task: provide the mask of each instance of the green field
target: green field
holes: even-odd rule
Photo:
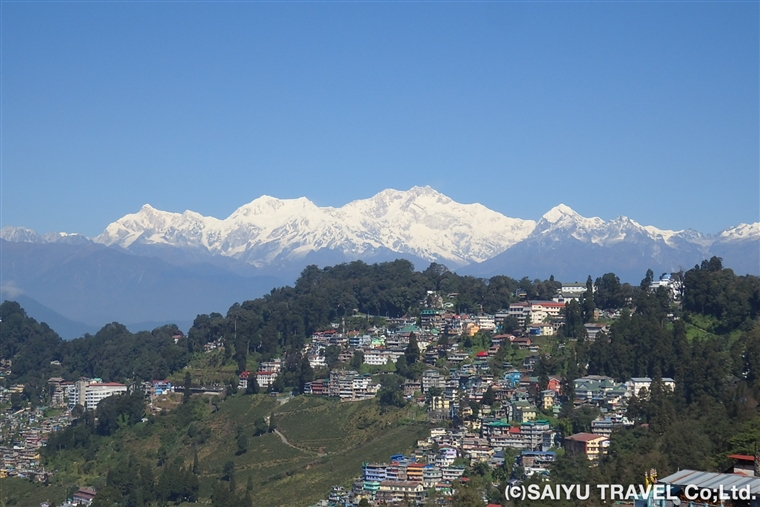
[[[16,480],[0,480],[0,497],[7,505],[34,506],[45,500],[61,501],[68,487],[81,486],[104,487],[109,470],[129,459],[155,467],[161,461],[181,460],[185,467],[190,467],[197,451],[199,468],[200,504],[208,503],[214,484],[222,478],[225,463],[234,462],[236,487],[242,493],[250,476],[253,481],[255,506],[305,506],[327,497],[332,485],[349,486],[352,479],[361,475],[361,464],[366,461],[387,460],[390,455],[410,451],[418,439],[429,435],[429,427],[424,414],[412,408],[382,410],[375,400],[345,403],[325,398],[302,396],[280,400],[268,395],[248,395],[238,394],[212,405],[198,396],[190,405],[180,406],[169,413],[118,431],[113,437],[98,437],[97,451],[73,450],[60,452],[51,458],[49,469],[57,471],[52,480],[54,486],[46,487]],[[278,432],[255,436],[257,418],[268,418],[273,413]],[[248,440],[245,452],[238,452],[238,437],[241,433]],[[154,472],[158,479],[160,468]]]
[[[66,499],[67,491],[65,487],[55,486],[48,486],[46,487],[39,483],[33,483],[24,479],[10,478],[0,479],[0,507],[9,507],[13,506],[26,507],[37,507],[41,503],[47,501],[54,505],[60,504]]]
[[[285,506],[306,505],[327,496],[331,486],[337,484],[348,485],[351,479],[360,475],[362,461],[387,460],[391,454],[410,450],[418,439],[428,435],[428,426],[421,422],[409,421],[406,411],[393,411],[381,414],[375,401],[344,403],[323,398],[299,397],[275,408],[276,403],[270,396],[236,396],[223,404],[221,410],[211,418],[214,436],[199,451],[201,467],[201,496],[208,496],[213,483],[220,475],[225,462],[231,461],[235,463],[237,483],[242,489],[250,476],[253,480],[257,506]],[[291,445],[285,444],[278,435],[271,433],[255,437],[253,423],[257,417],[267,416],[274,410],[277,428]],[[242,426],[249,443],[247,452],[236,456],[237,446],[235,440],[238,426]]]

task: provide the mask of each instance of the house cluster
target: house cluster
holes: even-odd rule
[[[566,452],[580,453],[595,463],[607,452],[612,430],[617,426],[633,425],[624,415],[627,400],[636,392],[645,394],[653,379],[633,378],[622,384],[608,377],[588,376],[574,381],[576,396],[574,406],[591,405],[598,406],[605,416],[591,423],[592,432],[563,436],[546,420],[537,417],[541,414],[536,402],[545,410],[557,408],[556,396],[561,388],[561,378],[550,377],[548,388],[535,395],[538,379],[514,368],[498,379],[469,370],[463,372],[454,370],[446,377],[436,370],[426,370],[421,382],[408,382],[404,389],[425,394],[417,400],[428,404],[431,411],[444,411],[459,421],[457,427],[432,429],[428,438],[418,441],[415,450],[409,455],[393,455],[387,463],[363,463],[361,477],[356,479],[351,488],[334,486],[329,497],[317,505],[330,506],[354,506],[364,498],[372,505],[384,505],[405,501],[421,505],[432,493],[441,498],[451,497],[459,481],[466,481],[465,466],[485,463],[492,467],[503,467],[507,459],[518,451],[514,464],[522,466],[526,478],[536,475],[548,476],[556,457],[556,449],[563,447]],[[480,414],[474,414],[472,406],[462,400],[481,400],[489,387],[494,394],[494,407],[480,404]],[[662,379],[666,388],[674,389],[672,379]]]
[[[259,365],[257,372],[251,372],[245,371],[239,374],[238,387],[240,389],[247,389],[249,382],[256,381],[260,389],[264,390],[268,389],[274,383],[282,368],[282,360],[278,358],[268,361],[262,361]]]
[[[126,385],[113,382],[104,382],[99,378],[90,379],[86,378],[81,378],[75,382],[67,381],[59,377],[54,377],[49,379],[48,383],[51,395],[51,406],[58,407],[68,406],[69,408],[73,408],[78,405],[90,410],[96,409],[99,402],[110,396],[126,394],[128,389]]]
[[[574,380],[574,387],[575,396],[574,406],[590,405],[599,408],[603,416],[596,420],[591,422],[591,432],[566,436],[564,444],[567,451],[584,453],[591,462],[597,462],[607,451],[613,429],[617,426],[632,426],[633,422],[625,417],[629,400],[634,396],[647,397],[651,390],[653,379],[646,377],[634,377],[623,383],[619,383],[610,377],[593,375]],[[670,378],[662,378],[663,389],[675,390],[675,381]]]
[[[334,370],[330,372],[329,379],[321,379],[310,382],[305,385],[304,393],[321,396],[329,396],[339,398],[343,401],[359,401],[375,397],[380,387],[380,385],[372,381],[371,375],[364,375],[352,370]]]
[[[70,423],[68,412],[47,417],[42,409],[22,409],[15,412],[7,412],[0,415],[0,470],[0,478],[15,477],[44,480],[50,474],[41,466],[40,457],[40,448],[47,443],[48,435],[52,432],[67,427]]]

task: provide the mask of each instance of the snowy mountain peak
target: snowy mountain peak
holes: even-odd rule
[[[288,261],[324,249],[337,250],[353,259],[384,250],[447,263],[456,266],[483,261],[503,251],[528,236],[535,227],[534,221],[506,217],[479,204],[461,204],[425,185],[405,191],[387,189],[367,199],[354,201],[338,208],[317,206],[307,198],[279,199],[269,196],[262,196],[238,208],[226,220],[202,216],[193,212],[171,213],[144,206],[138,213],[127,215],[111,224],[95,241],[108,245],[117,244],[128,249],[135,242],[143,245],[160,244],[186,248],[199,248],[211,254],[236,258],[258,266]]]
[[[34,231],[30,229],[22,227],[4,226],[0,231],[0,238],[11,242],[34,243],[42,243],[43,239]]]
[[[544,214],[542,218],[546,221],[553,224],[558,222],[567,217],[573,218],[580,217],[573,209],[568,206],[564,204],[559,204]]]
[[[729,228],[723,231],[719,235],[719,240],[727,242],[732,241],[754,239],[760,239],[760,222],[756,222],[751,224],[741,224],[735,227]]]

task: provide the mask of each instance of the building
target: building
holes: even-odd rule
[[[77,492],[73,494],[72,499],[72,503],[75,505],[82,505],[87,506],[91,505],[96,495],[96,490],[87,488],[80,488]]]
[[[271,371],[256,371],[256,380],[259,385],[261,389],[268,389],[274,382],[276,380],[277,372]]]
[[[578,433],[565,438],[565,449],[569,452],[583,453],[590,461],[597,462],[606,452],[610,442],[608,437],[591,433]]]
[[[642,389],[646,389],[647,393],[651,392],[651,387],[652,379],[648,377],[641,377],[637,378],[632,378],[625,383],[629,396],[634,396],[632,395],[640,396]],[[675,390],[675,381],[671,378],[662,378],[662,382],[665,389],[669,389],[671,392]]]
[[[395,503],[405,501],[421,501],[424,497],[424,487],[422,481],[381,481],[377,493],[377,500],[389,503]]]
[[[562,302],[530,300],[529,301],[511,304],[509,308],[509,316],[516,318],[520,326],[543,323],[549,321],[560,318],[560,311],[566,304]]]
[[[62,383],[61,385],[66,387],[65,395],[68,399],[68,404],[71,409],[78,405],[90,410],[96,409],[99,402],[108,397],[115,395],[125,394],[127,391],[127,386],[122,384],[110,382],[104,383],[99,379],[87,379],[83,378],[74,383]]]
[[[422,390],[425,395],[432,388],[437,388],[443,390],[446,386],[446,377],[436,370],[428,370],[423,373],[422,380]]]
[[[108,397],[115,395],[127,394],[127,386],[122,384],[111,382],[106,383],[94,383],[87,385],[85,393],[85,408],[92,410],[96,409],[99,402]]]
[[[730,495],[733,487],[738,491],[748,491],[748,498],[743,500],[720,500],[721,505],[733,506],[760,507],[760,478],[738,474],[726,473],[714,473],[684,469],[668,476],[657,480],[657,484],[669,487],[669,495],[681,499],[680,505],[708,505],[699,500],[701,493],[710,498],[714,498],[716,492],[721,486],[725,495]],[[653,507],[663,507],[677,504],[664,498],[658,499],[653,498],[637,500],[636,505],[649,505]],[[709,490],[709,496],[705,491]]]

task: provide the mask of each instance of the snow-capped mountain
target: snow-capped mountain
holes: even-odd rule
[[[741,273],[760,273],[760,223],[738,225],[713,236],[691,230],[673,231],[642,224],[623,216],[607,221],[597,217],[585,218],[562,203],[547,212],[537,221],[506,217],[479,204],[461,204],[428,187],[414,187],[407,191],[385,190],[368,199],[356,200],[338,208],[317,206],[305,197],[284,200],[264,195],[242,206],[225,219],[204,216],[192,211],[177,213],[158,210],[149,205],[110,224],[93,242],[108,246],[118,246],[138,255],[157,257],[176,265],[186,266],[206,261],[239,274],[274,274],[289,280],[307,264],[329,265],[359,258],[370,262],[406,257],[424,267],[425,262],[440,262],[461,272],[485,276],[497,274],[585,278],[586,274],[612,270],[625,278],[636,279],[649,269],[671,271],[690,267],[715,254],[724,258],[724,264]],[[0,230],[0,238],[14,242],[45,243],[80,243],[91,241],[81,235],[52,233],[41,236],[28,229],[7,227]]]
[[[56,243],[79,244],[88,243],[92,241],[79,233],[57,233],[53,232],[41,235],[30,229],[22,227],[5,226],[0,231],[0,239],[12,242],[35,243],[43,244],[46,243]]]
[[[583,273],[594,274],[613,271],[624,279],[635,280],[651,268],[657,272],[671,272],[689,268],[714,254],[723,257],[725,265],[741,273],[760,274],[760,223],[742,225],[726,230],[714,237],[691,230],[672,231],[650,226],[644,226],[625,216],[606,221],[598,217],[588,218],[581,216],[566,205],[560,204],[543,215],[530,235],[522,241],[498,255],[482,263],[465,267],[464,272],[481,276],[489,276],[494,273],[509,272],[518,265],[526,275],[545,276],[553,274],[561,279],[583,279]]]
[[[454,267],[487,260],[527,237],[535,226],[535,221],[509,218],[478,204],[460,204],[428,187],[415,187],[408,191],[385,190],[368,199],[354,201],[340,208],[319,207],[305,198],[283,200],[265,195],[237,209],[226,219],[203,216],[189,210],[181,214],[160,211],[145,204],[138,213],[128,215],[111,224],[94,241],[107,245],[117,245],[131,250],[136,245],[163,245],[204,250],[211,254],[238,259],[258,267],[304,258],[310,253],[325,250],[337,251],[349,258],[361,258],[381,250],[408,255],[429,261],[444,262]]]
[[[723,264],[740,274],[760,274],[760,223],[742,224],[712,236],[691,230],[679,231],[664,230],[623,217],[608,220],[583,217],[564,204],[553,207],[537,221],[509,218],[478,204],[460,204],[428,187],[415,187],[407,191],[385,190],[370,198],[354,201],[338,208],[319,207],[306,198],[285,199],[263,196],[237,209],[227,218],[206,217],[192,211],[177,213],[158,210],[148,205],[110,224],[102,234],[90,240],[79,234],[51,233],[41,235],[20,226],[0,229],[0,272],[4,273],[0,293],[23,294],[68,318],[94,325],[110,322],[171,321],[190,320],[200,312],[223,311],[233,303],[261,296],[275,286],[292,283],[306,264],[325,266],[357,259],[372,262],[406,258],[423,270],[431,260],[442,263],[465,275],[546,278],[552,274],[561,281],[580,281],[614,271],[623,281],[638,283],[650,268],[657,274],[690,268],[715,254],[723,259]]]
[[[652,226],[643,226],[637,222],[625,216],[621,216],[607,222],[597,217],[587,218],[580,215],[564,204],[560,204],[544,214],[529,238],[542,238],[557,241],[571,237],[579,241],[604,246],[611,246],[618,243],[647,240],[663,243],[669,247],[676,248],[682,247],[685,243],[708,247],[713,243],[713,238],[692,230],[685,230],[679,231],[665,230]]]

